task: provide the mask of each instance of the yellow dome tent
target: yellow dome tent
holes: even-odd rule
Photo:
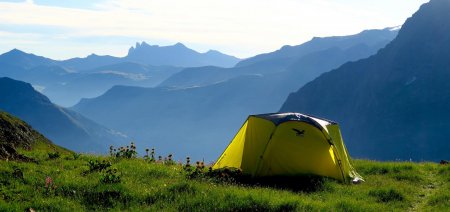
[[[229,145],[214,165],[212,169],[231,168],[235,168],[239,169],[244,173],[255,177],[274,176],[289,176],[305,174],[309,174],[323,176],[333,178],[344,182],[357,181],[362,180],[361,176],[357,173],[350,163],[348,153],[343,141],[338,124],[334,122],[298,113],[276,113],[272,114],[250,115]]]

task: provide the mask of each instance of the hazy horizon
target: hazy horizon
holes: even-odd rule
[[[355,34],[366,29],[379,29],[400,25],[427,0],[414,0],[363,2],[352,0],[333,1],[325,0],[311,2],[287,0],[277,1],[214,1],[214,3],[204,0],[189,1],[173,0],[158,1],[118,0],[75,1],[37,0],[0,0],[0,52],[6,52],[15,48],[35,54],[55,59],[65,59],[75,57],[84,57],[93,53],[100,55],[125,56],[129,48],[137,42],[144,41],[152,45],[168,46],[180,42],[199,52],[205,52],[212,49],[241,58],[246,58],[262,53],[274,51],[284,45],[297,45],[316,37],[334,36]]]

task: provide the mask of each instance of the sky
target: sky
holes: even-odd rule
[[[381,29],[387,27],[399,26],[428,0],[383,0],[371,1],[349,0],[191,0],[0,0],[0,54],[15,48],[31,53],[55,59],[65,59],[75,57],[84,57],[92,53],[102,55],[125,56],[132,45],[144,41],[148,44],[166,46],[180,42],[197,51],[204,52],[213,49],[242,58],[246,58],[257,54],[274,51],[285,45],[297,45],[307,41],[314,37],[320,37],[355,34],[366,29]]]

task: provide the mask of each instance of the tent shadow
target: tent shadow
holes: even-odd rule
[[[240,186],[244,186],[266,188],[271,188],[296,192],[311,193],[327,189],[327,181],[334,181],[326,177],[314,175],[308,175],[282,176],[260,177],[253,177],[249,175],[243,175],[239,170],[221,169],[219,170],[215,170],[209,174],[212,178],[213,177],[219,181],[222,182],[234,184]]]

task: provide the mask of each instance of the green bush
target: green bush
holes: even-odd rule
[[[100,182],[108,184],[119,183],[121,182],[121,179],[117,171],[117,169],[113,169],[109,168],[102,174],[100,178]]]
[[[77,153],[73,153],[72,155],[74,160],[78,160],[81,156],[81,154]]]
[[[108,168],[113,164],[109,161],[103,160],[104,161],[93,160],[89,160],[88,162],[89,170],[90,172],[97,171],[101,171],[106,169]]]
[[[48,153],[49,160],[50,159],[56,159],[60,157],[60,153],[58,152],[52,152]]]

